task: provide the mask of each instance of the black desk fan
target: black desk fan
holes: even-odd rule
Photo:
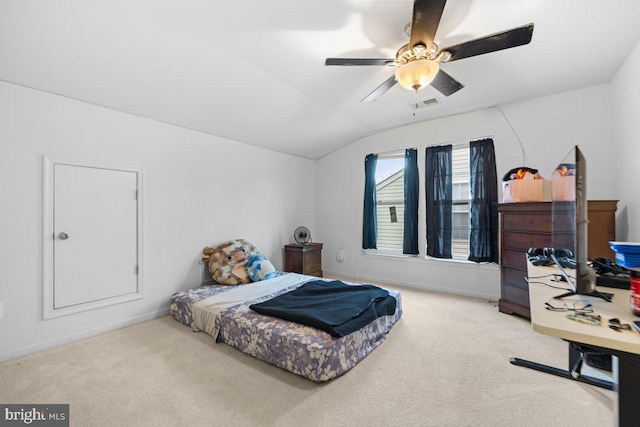
[[[298,226],[294,232],[294,238],[296,242],[297,243],[303,245],[312,243],[311,234],[308,228],[303,226]]]

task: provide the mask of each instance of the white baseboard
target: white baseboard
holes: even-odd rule
[[[112,323],[62,336],[49,340],[1,353],[0,354],[0,363],[31,354],[51,348],[57,347],[114,330],[119,329],[139,323],[161,317],[169,314],[169,307],[161,310]]]
[[[475,290],[453,289],[449,287],[444,287],[428,285],[425,285],[424,281],[411,282],[402,280],[392,280],[384,278],[360,274],[352,278],[352,279],[359,282],[372,283],[377,283],[391,286],[396,285],[411,288],[450,294],[482,299],[493,300],[498,300],[501,295],[487,294]],[[327,270],[323,270],[326,276],[333,276],[344,277],[346,275]]]

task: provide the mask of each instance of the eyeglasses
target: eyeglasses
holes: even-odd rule
[[[617,318],[611,318],[613,319],[609,319],[609,328],[610,328],[616,331],[620,332],[623,330],[631,330],[631,326],[632,325],[623,323]]]
[[[544,303],[547,310],[554,311],[562,312],[571,311],[575,312],[576,314],[593,313],[593,306],[589,303],[585,304],[580,302],[574,302],[570,307],[567,303],[563,302],[561,306],[555,306],[548,301]]]

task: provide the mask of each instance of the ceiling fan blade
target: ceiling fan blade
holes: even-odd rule
[[[409,48],[413,48],[417,44],[422,44],[428,48],[433,45],[434,38],[447,0],[415,0],[414,5],[410,39]]]
[[[528,44],[531,40],[534,27],[534,24],[527,25],[499,33],[494,34],[456,45],[442,50],[451,53],[451,58],[448,62],[484,54]]]
[[[355,58],[328,58],[324,61],[326,66],[332,66],[336,65],[341,66],[381,66],[390,65],[394,64],[395,59],[377,59]]]
[[[431,83],[432,88],[433,87],[445,96],[449,96],[456,92],[464,87],[464,85],[460,83],[448,74],[441,69],[440,69]]]
[[[396,84],[395,74],[388,79],[379,86],[371,93],[361,100],[361,102],[369,102],[377,100],[380,97]]]

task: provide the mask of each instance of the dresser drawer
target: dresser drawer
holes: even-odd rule
[[[568,249],[574,250],[574,246],[573,235],[561,234],[548,235],[542,234],[508,232],[504,232],[502,241],[503,249],[503,259],[506,251],[517,250],[526,252],[530,247],[543,248]]]
[[[552,226],[549,215],[525,214],[510,214],[508,215],[503,215],[502,222],[502,229],[505,231],[516,231],[550,233],[552,232]]]
[[[503,267],[502,272],[502,284],[517,287],[523,289],[528,290],[528,283],[526,279],[527,275],[526,269],[524,270],[511,268],[507,267]]]
[[[322,277],[323,277],[323,273],[322,270],[316,270],[314,271],[307,271],[302,274],[304,274],[309,276]]]
[[[528,289],[524,289],[517,287],[512,286],[505,284],[502,285],[501,293],[502,299],[503,299],[527,308],[528,309],[530,305],[529,302],[529,294]]]
[[[317,272],[321,270],[321,259],[319,250],[318,251],[310,252],[304,254],[304,259],[303,263],[304,267],[304,274],[308,274],[312,272]]]
[[[531,247],[536,247],[543,248],[552,246],[552,237],[550,234],[528,233],[508,231],[503,231],[502,243],[505,250],[509,249],[526,250]]]
[[[514,250],[504,249],[502,252],[502,258],[501,262],[503,267],[507,267],[514,268],[522,270],[526,273],[527,267],[527,259],[526,252],[522,250]]]

